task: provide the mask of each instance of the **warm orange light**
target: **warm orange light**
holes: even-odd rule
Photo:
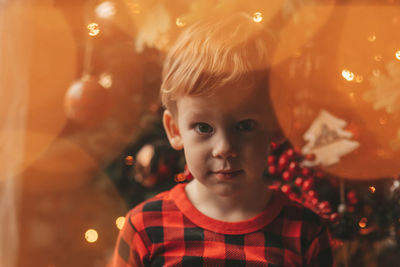
[[[343,78],[344,78],[348,81],[353,81],[355,76],[354,73],[349,70],[344,69],[343,71],[342,69],[342,74]]]
[[[131,5],[132,11],[134,14],[140,14],[140,4],[138,3],[134,3]]]
[[[358,224],[360,228],[365,228],[367,226],[367,222],[368,222],[367,218],[363,217],[363,219],[362,217]]]
[[[400,50],[396,51],[395,55],[396,59],[400,60]]]
[[[379,120],[379,124],[381,125],[385,125],[387,122],[387,118],[385,117],[380,117]]]
[[[180,18],[177,18],[176,21],[176,25],[179,27],[183,27],[187,24]]]
[[[123,216],[117,218],[115,223],[116,223],[117,228],[121,230],[123,228],[125,221],[125,217],[121,217]]]
[[[385,150],[383,149],[378,149],[376,152],[376,154],[380,157],[386,156],[385,155]]]
[[[95,12],[98,17],[107,19],[112,17],[116,14],[116,10],[115,5],[113,2],[109,1],[106,1],[101,3],[96,7]]]
[[[98,234],[96,230],[92,229],[88,229],[85,233],[85,238],[87,242],[92,243],[96,242],[98,239]]]
[[[375,193],[376,189],[374,186],[369,186],[369,190],[371,193]]]
[[[376,40],[376,36],[375,35],[371,35],[368,37],[368,41],[370,42],[374,42]]]
[[[358,75],[355,77],[355,80],[357,83],[361,83],[363,80],[363,76],[362,75]]]
[[[378,69],[374,69],[372,72],[372,73],[375,77],[379,77],[380,75],[380,70]]]
[[[99,34],[100,31],[99,26],[97,23],[90,23],[90,25],[89,23],[87,27],[89,31],[88,35],[89,34],[91,36],[95,36]]]
[[[125,160],[125,164],[129,166],[133,165],[134,163],[134,159],[131,155],[127,155],[129,156],[126,156]]]
[[[113,80],[111,75],[107,73],[102,73],[99,77],[99,84],[101,85],[105,88],[110,88],[112,86]]]
[[[260,12],[255,12],[253,15],[253,21],[257,23],[260,23],[263,19],[262,13]]]
[[[374,60],[379,62],[380,61],[382,60],[382,56],[380,55],[375,55],[374,58]]]

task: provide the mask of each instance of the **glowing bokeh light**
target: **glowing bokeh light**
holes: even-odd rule
[[[98,17],[107,19],[113,17],[116,13],[115,5],[114,3],[109,1],[104,1],[106,2],[101,3],[97,6],[95,10],[96,14]]]
[[[129,166],[132,166],[134,164],[134,160],[133,156],[129,155],[125,157],[125,164]]]
[[[385,125],[387,122],[387,117],[380,117],[379,120],[379,124],[381,125]]]
[[[376,189],[374,186],[369,186],[369,188],[368,188],[371,193],[375,193]]]
[[[360,228],[365,228],[367,226],[367,222],[368,222],[367,218],[363,217],[359,222],[360,223],[358,223]]]
[[[98,234],[96,230],[92,229],[88,229],[85,233],[85,238],[87,242],[92,243],[96,242],[98,239]]]
[[[176,25],[179,27],[183,27],[187,24],[180,18],[177,18],[176,21]]]
[[[115,223],[116,223],[117,228],[120,230],[123,228],[125,221],[125,217],[121,217],[123,216],[117,218]]]
[[[396,59],[400,60],[400,50],[396,51],[395,55]]]
[[[384,149],[378,149],[376,152],[376,154],[380,157],[384,157],[385,155],[386,154]]]
[[[357,83],[362,83],[363,79],[363,76],[361,75],[356,75],[355,80]]]
[[[130,6],[133,13],[136,14],[140,14],[140,4],[138,3],[132,3]]]
[[[354,73],[349,70],[345,70],[345,68],[342,72],[342,74],[343,78],[344,78],[348,81],[353,81],[355,76]]]
[[[89,31],[88,35],[89,34],[91,36],[95,36],[99,34],[100,30],[99,25],[96,23],[90,23],[90,25],[89,23],[87,27]]]
[[[111,87],[113,82],[111,74],[106,73],[102,73],[99,77],[99,84],[101,85],[105,88],[109,88]]]
[[[253,15],[253,21],[257,23],[261,22],[263,19],[262,13],[260,12],[255,12]]]
[[[372,35],[368,36],[368,41],[370,42],[374,42],[376,40],[376,36],[375,35]]]
[[[382,56],[380,55],[375,55],[374,58],[374,60],[379,62],[380,61],[382,60]]]
[[[372,72],[373,76],[378,77],[379,77],[381,72],[380,71],[379,69],[374,69]]]

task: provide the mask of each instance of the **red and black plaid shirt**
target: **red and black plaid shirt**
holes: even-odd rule
[[[325,266],[333,266],[333,260],[328,231],[318,215],[297,203],[291,201],[280,191],[275,190],[272,198],[265,211],[252,219],[240,222],[224,222],[213,219],[199,212],[187,198],[184,188],[185,184],[179,184],[172,189],[146,201],[132,210],[127,215],[125,224],[119,235],[111,266],[115,267],[142,266]]]

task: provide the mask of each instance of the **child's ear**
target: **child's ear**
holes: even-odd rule
[[[178,125],[174,118],[172,114],[169,110],[165,110],[163,114],[163,124],[169,141],[171,145],[174,149],[179,150],[183,149],[182,137],[181,136],[179,130]]]

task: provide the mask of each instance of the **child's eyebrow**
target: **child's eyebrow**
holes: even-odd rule
[[[188,119],[199,119],[207,116],[206,114],[202,112],[190,111],[188,112],[187,112],[185,117]]]

